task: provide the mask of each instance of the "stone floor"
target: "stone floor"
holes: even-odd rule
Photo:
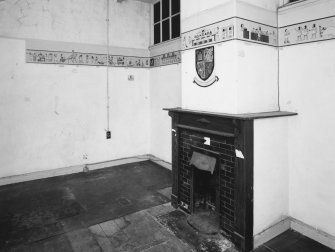
[[[85,173],[81,173],[9,185],[0,187],[0,251],[100,251],[100,247],[88,227],[110,220],[119,218],[123,216],[166,203],[170,201],[169,193],[171,185],[171,172],[168,170],[149,161],[144,161]]]
[[[305,236],[292,230],[288,230],[280,235],[257,248],[254,252],[332,252],[335,251]]]
[[[226,239],[220,235],[207,235],[201,234],[187,224],[187,217],[185,213],[174,209],[170,206],[171,183],[171,172],[149,161],[144,161],[90,172],[57,177],[10,185],[0,187],[0,251],[14,251],[51,252],[56,251],[69,252],[102,251],[121,252],[125,251],[152,252],[187,252],[192,251],[205,252],[236,252],[234,246]],[[308,251],[324,252],[333,251],[293,231],[289,231],[258,248],[257,252]]]
[[[182,239],[185,237],[178,237],[178,231],[169,228],[161,219],[168,219],[171,213],[178,212],[182,216],[186,224],[186,215],[180,211],[173,209],[169,203],[137,212],[117,219],[101,223],[90,227],[89,230],[94,236],[97,242],[103,251],[113,251],[124,252],[128,251],[155,252],[165,251],[174,252],[209,251],[218,252],[233,252],[233,245],[227,240],[221,237],[215,239],[212,237],[202,240],[201,236],[195,235],[194,231],[183,228],[179,231],[188,236],[192,236],[191,233],[194,232],[194,239]],[[194,242],[201,244],[201,246],[194,246]]]

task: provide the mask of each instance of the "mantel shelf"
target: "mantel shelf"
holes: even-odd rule
[[[165,108],[162,110],[165,110],[171,112],[183,113],[194,114],[205,116],[214,116],[218,117],[234,119],[243,120],[250,120],[261,119],[277,117],[292,116],[298,115],[299,114],[294,112],[280,111],[265,112],[255,113],[235,114],[218,113],[202,111],[193,110],[178,108]]]

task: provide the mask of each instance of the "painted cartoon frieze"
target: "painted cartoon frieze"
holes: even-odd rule
[[[303,43],[326,40],[331,39],[335,39],[335,17],[329,17],[322,19],[288,26],[279,28],[280,40],[279,46],[283,46]]]
[[[210,44],[221,42],[234,38],[234,29],[233,18],[228,20],[222,21],[217,23],[208,25],[208,26],[196,29],[182,34],[182,49],[187,49],[194,48],[205,45]]]
[[[78,52],[74,50],[70,52],[66,52],[48,51],[40,50],[26,49],[26,62],[29,63],[59,64],[64,65],[78,65],[101,66],[107,66],[107,55],[103,54],[85,53]],[[146,68],[150,67],[150,57],[122,56],[109,55],[108,58],[108,66],[119,67],[127,67]],[[173,64],[180,63],[181,58],[180,56],[180,52],[173,52],[169,54],[169,60],[172,56],[174,60],[170,60],[167,62]],[[159,65],[166,65],[166,62],[159,62]]]
[[[250,21],[238,18],[237,19],[237,25],[239,28],[237,32],[237,37],[241,39],[258,43],[266,44],[270,45],[277,46],[277,29],[274,27]]]

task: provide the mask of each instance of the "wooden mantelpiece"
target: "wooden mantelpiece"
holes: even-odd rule
[[[220,158],[219,171],[219,176],[226,178],[226,172],[225,167],[231,169],[232,178],[222,179],[219,186],[221,191],[220,196],[228,190],[232,190],[228,193],[233,195],[233,218],[227,219],[224,207],[220,207],[220,216],[224,216],[220,221],[220,225],[223,231],[235,244],[242,251],[251,251],[253,248],[253,187],[254,165],[254,120],[268,118],[290,116],[298,115],[297,113],[285,112],[272,112],[245,114],[228,114],[197,111],[178,108],[166,109],[172,119],[172,194],[171,198],[172,204],[175,208],[183,208],[184,203],[182,199],[184,197],[180,191],[185,191],[185,188],[181,188],[184,184],[183,178],[179,171],[185,171],[185,162],[179,159],[185,160],[185,154],[180,153],[179,141],[184,141],[182,135],[189,134],[191,145],[205,148],[216,151],[222,149],[221,146],[227,146],[219,141],[229,142],[231,150],[227,150],[230,155],[239,149],[243,154],[244,158],[236,157],[232,157],[232,162],[226,161]],[[213,146],[204,146],[199,140],[202,137],[210,137],[214,139]],[[228,183],[232,189],[224,188]],[[194,134],[199,141],[193,141]],[[187,155],[192,150],[186,149]],[[227,156],[222,153],[222,157]],[[221,197],[226,198],[226,194]]]
[[[252,113],[236,114],[216,113],[203,111],[191,110],[179,108],[166,108],[162,110],[165,110],[171,112],[200,115],[207,116],[211,116],[223,118],[237,119],[240,120],[250,120],[266,118],[278,117],[291,116],[297,115],[298,114],[293,112],[279,111],[268,112]]]

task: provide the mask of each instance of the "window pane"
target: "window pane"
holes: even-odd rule
[[[171,5],[172,5],[171,15],[173,15],[180,12],[180,0],[170,0],[172,1]]]
[[[165,41],[170,39],[170,23],[169,25],[170,19],[168,19],[162,22],[162,41]]]
[[[154,44],[160,43],[160,35],[161,31],[160,27],[160,23],[156,24],[154,26]]]
[[[159,20],[160,22],[160,2],[159,2],[155,4],[154,5],[154,23],[158,22]]]
[[[172,38],[175,38],[180,36],[180,15],[175,15],[177,16],[172,17]]]
[[[170,13],[170,11],[169,0],[162,0],[162,19],[169,17]]]

